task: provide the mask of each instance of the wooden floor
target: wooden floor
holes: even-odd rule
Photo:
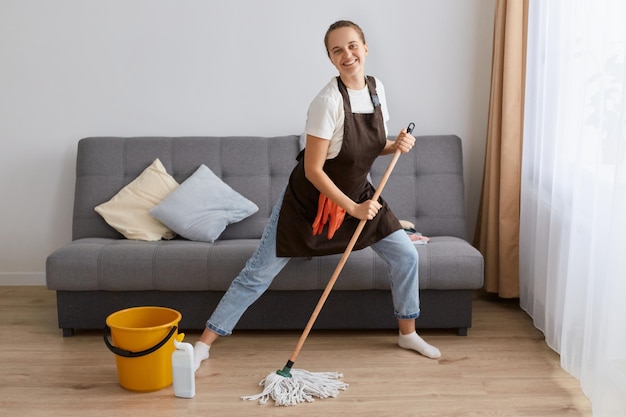
[[[291,407],[277,407],[241,400],[239,396],[259,393],[257,384],[261,378],[284,365],[297,341],[300,332],[239,332],[214,344],[209,361],[196,374],[196,397],[192,399],[175,398],[171,387],[149,393],[134,393],[121,388],[118,383],[114,358],[103,343],[100,331],[80,332],[72,338],[63,338],[57,326],[54,293],[41,287],[0,287],[0,416],[61,416],[65,417],[126,416],[174,417],[179,416],[443,416],[591,416],[589,400],[582,394],[578,381],[560,368],[558,355],[547,347],[540,332],[533,327],[529,318],[514,302],[477,297],[474,303],[474,321],[467,337],[456,336],[454,332],[427,330],[421,332],[424,338],[441,349],[443,356],[438,360],[430,360],[395,346],[397,335],[392,331],[311,332],[295,367],[313,371],[342,371],[349,388],[337,397]],[[187,341],[195,342],[198,332],[187,334]]]

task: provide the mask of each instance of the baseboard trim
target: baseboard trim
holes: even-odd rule
[[[35,273],[5,272],[0,272],[0,286],[46,286],[45,272]]]

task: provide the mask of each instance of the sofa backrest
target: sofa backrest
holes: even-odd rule
[[[410,221],[415,224],[417,230],[427,236],[454,236],[467,240],[464,193],[462,146],[461,139],[455,135],[433,135],[431,136],[416,136],[416,143],[411,152],[401,155],[382,194],[398,218]],[[391,159],[391,155],[377,158],[371,172],[373,184],[378,184]]]
[[[157,158],[180,184],[202,164],[206,165],[234,189],[257,204],[259,211],[247,219],[227,227],[220,239],[259,238],[266,223],[274,203],[294,167],[299,149],[299,136],[274,137],[92,137],[81,139],[78,145],[72,239],[90,237],[123,238],[94,211],[94,207],[109,200],[122,188],[134,179]],[[398,217],[415,223],[419,231],[427,235],[447,235],[466,238],[461,143],[457,136],[418,137],[413,152],[401,156],[383,194]],[[372,170],[372,179],[377,185],[391,157],[378,158]]]

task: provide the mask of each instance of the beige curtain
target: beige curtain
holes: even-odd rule
[[[528,12],[528,0],[497,0],[495,14],[492,74],[485,165],[481,197],[474,242],[485,258],[485,290],[490,293],[495,293],[504,298],[519,298],[519,226],[522,138],[526,44]]]

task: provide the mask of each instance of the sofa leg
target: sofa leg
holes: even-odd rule
[[[74,336],[75,332],[75,329],[73,328],[63,328],[62,331],[63,337],[70,337]]]
[[[461,327],[457,328],[457,335],[460,336],[467,336],[468,332],[468,328],[466,327]]]

